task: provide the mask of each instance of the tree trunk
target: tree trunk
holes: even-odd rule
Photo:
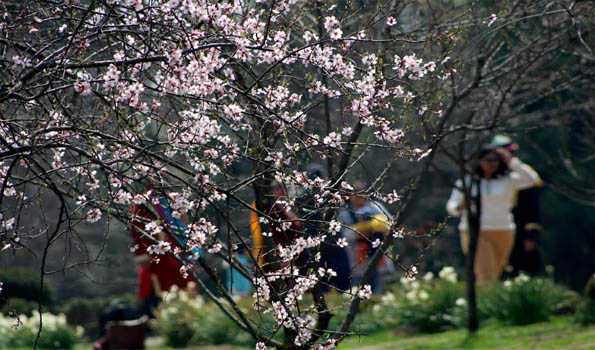
[[[481,200],[480,179],[472,179],[470,186],[469,191],[465,191],[465,200],[467,205],[468,211],[469,243],[466,265],[466,290],[468,305],[468,314],[467,327],[469,332],[473,333],[478,330],[479,326],[476,290],[476,277],[474,271],[480,226],[481,208]],[[477,189],[476,194],[473,196],[473,188]]]

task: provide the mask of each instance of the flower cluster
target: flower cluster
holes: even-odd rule
[[[520,273],[519,275],[512,280],[506,280],[502,283],[505,288],[509,288],[516,284],[516,285],[520,285],[526,283],[530,281],[530,277],[524,273]]]
[[[458,279],[457,274],[454,268],[455,267],[448,266],[444,266],[439,273],[439,277],[444,280],[454,283],[456,283]]]

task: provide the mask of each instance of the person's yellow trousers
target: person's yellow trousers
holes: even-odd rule
[[[499,279],[504,269],[508,262],[514,243],[514,236],[515,234],[513,230],[482,230],[479,234],[478,244],[475,261],[475,268],[474,268],[477,284],[485,284]],[[468,255],[469,239],[469,232],[461,232],[461,245],[464,253]]]

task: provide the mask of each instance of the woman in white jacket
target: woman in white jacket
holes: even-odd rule
[[[511,210],[515,201],[517,191],[534,186],[541,181],[537,173],[530,167],[511,155],[506,149],[487,146],[481,150],[476,171],[481,179],[480,184],[481,206],[480,229],[475,264],[475,273],[478,284],[484,284],[498,279],[507,263],[514,243],[515,226]],[[447,203],[447,212],[454,216],[462,216],[458,227],[460,232],[462,249],[467,255],[469,240],[469,232],[467,216],[467,211],[464,204],[464,197],[461,189],[463,184],[459,178]],[[477,194],[477,189],[475,185],[471,190],[473,196]],[[471,183],[469,175],[465,180],[467,184]]]

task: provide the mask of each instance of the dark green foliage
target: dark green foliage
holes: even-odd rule
[[[62,349],[72,349],[76,342],[76,336],[73,331],[65,327],[58,327],[53,330],[43,331],[39,340],[38,344],[38,348],[43,349],[53,349],[57,350]]]
[[[67,350],[73,348],[76,342],[77,338],[74,332],[69,328],[62,326],[58,326],[52,329],[48,329],[44,328],[39,339],[37,348],[55,350],[63,349]],[[16,348],[20,347],[33,348],[35,340],[37,334],[35,329],[21,326],[19,328],[9,334],[8,339],[5,340],[5,343],[8,348]],[[4,343],[0,342],[0,346]]]
[[[430,277],[424,280],[406,282],[395,284],[385,295],[376,295],[360,304],[360,310],[350,330],[351,333],[364,335],[401,328],[408,332],[430,333],[464,327],[466,319],[465,287],[463,282],[458,282],[453,268],[445,268],[438,279]],[[249,334],[243,331],[219,310],[215,304],[203,301],[202,297],[195,297],[177,291],[167,296],[156,312],[156,319],[152,324],[155,330],[165,338],[168,345],[174,347],[183,347],[197,345],[213,345],[226,344],[253,347],[254,341]],[[575,293],[546,279],[530,279],[522,277],[514,281],[506,282],[506,286],[497,283],[480,288],[479,299],[480,321],[494,319],[506,324],[521,325],[549,320],[553,314],[575,310],[577,297]],[[255,320],[257,328],[267,330],[277,338],[282,338],[282,331],[275,333],[274,320],[272,314],[256,315],[250,298],[238,300],[239,307],[247,312],[249,318]],[[332,332],[338,330],[349,309],[349,301],[340,295],[330,294],[327,299],[331,312],[335,315],[331,321],[329,328]],[[593,320],[594,302],[586,312],[577,315],[577,321],[581,322],[588,317]]]
[[[437,280],[424,284],[417,293],[416,301],[412,302],[413,297],[405,295],[396,311],[395,316],[400,319],[399,325],[404,326],[408,326],[425,333],[438,332],[459,327],[464,323],[464,305],[457,305],[457,300],[463,300],[465,290],[463,283],[455,283],[443,280]]]
[[[95,298],[91,299],[83,298],[74,298],[59,307],[60,311],[66,315],[69,324],[86,326],[92,322],[97,322],[102,311],[109,303],[109,299],[103,298]]]
[[[171,327],[165,335],[166,337],[167,344],[175,348],[183,348],[187,346],[191,339],[194,335],[194,330],[187,324],[183,323],[179,323],[174,326],[176,327]]]
[[[38,310],[38,302],[20,298],[10,298],[0,309],[0,313],[6,315],[22,315],[31,316],[34,310]]]
[[[487,318],[492,317],[504,323],[514,325],[523,325],[548,321],[551,315],[553,315],[557,307],[564,299],[565,295],[561,289],[556,287],[550,280],[541,278],[530,279],[523,276],[512,281],[506,281],[504,285],[500,286],[494,286],[485,290],[480,294],[479,301],[479,307],[481,318]]]
[[[255,343],[251,336],[242,330],[230,319],[213,303],[204,303],[201,297],[190,296],[186,291],[174,291],[167,294],[164,301],[155,312],[156,318],[152,324],[157,332],[164,336],[168,345],[177,348],[185,347],[189,345],[212,345],[227,344],[247,346],[253,347]],[[271,329],[273,324],[272,315],[262,318],[257,326],[266,329]],[[246,299],[239,302],[242,307],[250,314],[250,318],[256,319],[250,300]]]
[[[357,334],[371,334],[380,330],[397,328],[399,319],[396,316],[396,304],[392,301],[383,301],[379,296],[373,296],[371,300],[364,302],[360,304],[360,309],[351,327],[351,331]],[[349,304],[345,304],[345,299],[342,300],[338,297],[333,300],[329,300],[329,305],[336,305],[331,308],[334,316],[331,320],[330,327],[331,330],[338,331],[349,310]]]
[[[587,326],[595,323],[595,275],[593,275],[588,282],[584,292],[584,298],[578,307],[575,316],[575,321],[583,326]]]
[[[585,288],[584,295],[585,298],[588,299],[595,300],[595,273],[589,280]]]
[[[0,296],[0,306],[4,305],[8,299],[17,298],[37,302],[41,301],[42,305],[49,306],[53,304],[53,293],[49,286],[46,283],[43,290],[40,289],[40,281],[39,274],[35,271],[22,268],[10,268],[0,271],[0,280],[3,284],[2,294]]]
[[[14,331],[9,335],[5,341],[7,346],[10,348],[23,347],[28,347],[33,345],[35,334],[31,328],[24,327],[20,327]]]
[[[573,161],[577,159],[588,159],[594,150],[581,144],[585,141],[592,139],[583,136],[584,130],[593,130],[587,125],[565,125],[558,115],[547,116],[545,123],[529,125],[526,133],[513,135],[520,145],[520,158],[535,169],[545,182],[540,198],[541,213],[544,229],[540,244],[543,249],[544,260],[555,267],[555,281],[570,286],[573,290],[581,291],[595,269],[595,236],[593,232],[595,217],[591,206],[583,205],[571,199],[580,193],[587,194],[585,190],[574,192],[573,187],[591,188],[595,182],[595,162],[592,160],[588,162]],[[576,178],[569,174],[563,164],[572,164],[572,168],[578,173]],[[561,150],[565,150],[573,159],[563,159]],[[553,107],[546,104],[540,107],[546,112]],[[568,97],[559,101],[565,105],[569,104]]]
[[[101,315],[108,306],[116,300],[119,300],[125,303],[135,305],[136,299],[134,295],[125,295],[118,298],[110,297],[86,298],[74,298],[63,304],[58,307],[58,310],[66,315],[67,322],[71,325],[81,325],[85,330],[85,332],[89,337],[94,338],[98,336],[100,332],[99,320]]]
[[[216,345],[225,344],[231,344],[243,346],[254,346],[254,341],[250,335],[244,332],[231,320],[221,312],[213,312],[216,310],[210,309],[212,310],[202,313],[199,321],[197,324],[198,327],[192,339],[192,344],[203,345],[212,344]],[[272,325],[272,319],[268,323],[269,330]]]
[[[575,316],[575,321],[580,324],[584,326],[595,324],[595,299],[585,299],[578,307]]]

